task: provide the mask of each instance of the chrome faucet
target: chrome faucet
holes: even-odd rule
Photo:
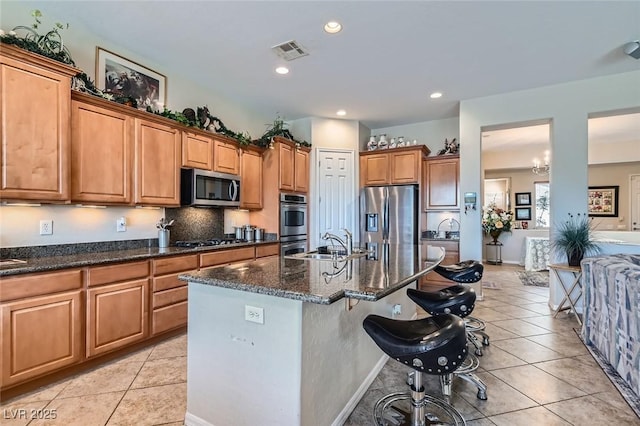
[[[322,237],[323,240],[333,240],[337,242],[346,250],[347,256],[352,256],[353,250],[352,233],[346,229],[342,229],[345,233],[345,241],[336,235],[328,232],[325,233]]]

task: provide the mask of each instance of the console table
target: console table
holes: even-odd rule
[[[563,291],[565,295],[554,313],[555,318],[559,312],[566,310],[572,310],[579,324],[582,325],[582,322],[575,308],[575,305],[582,296],[582,288],[581,281],[582,271],[579,266],[570,266],[566,264],[550,264],[549,267],[553,272],[560,283]],[[567,275],[560,274],[563,272],[570,272],[573,280],[570,284],[566,279]],[[572,298],[572,294],[577,287],[578,291],[577,294]],[[566,302],[569,306],[564,306]],[[564,275],[565,280],[562,279]]]

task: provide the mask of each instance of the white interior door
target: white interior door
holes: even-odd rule
[[[328,232],[338,235],[342,238],[344,234],[343,229],[345,228],[352,232],[357,241],[356,217],[358,213],[358,201],[354,184],[355,178],[354,152],[349,150],[318,149],[317,197],[316,204],[317,226],[318,234],[311,239],[311,247],[321,245],[321,236]]]
[[[631,189],[631,231],[640,231],[640,175],[632,175],[630,179],[631,181],[630,187]]]

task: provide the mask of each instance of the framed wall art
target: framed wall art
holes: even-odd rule
[[[107,94],[111,94],[116,98],[130,98],[136,101],[138,109],[145,109],[149,106],[154,110],[162,111],[166,103],[166,76],[102,48],[96,47],[96,86]]]
[[[531,220],[531,208],[529,207],[516,207],[515,210],[515,220],[526,221]]]
[[[593,186],[588,188],[588,215],[591,217],[618,217],[618,196],[619,186]]]
[[[522,192],[520,193],[515,193],[515,205],[518,206],[527,206],[531,205],[531,192]]]

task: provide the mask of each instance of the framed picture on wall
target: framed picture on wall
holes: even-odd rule
[[[521,207],[519,208],[515,208],[515,220],[526,221],[531,220],[531,208],[529,207]]]
[[[527,206],[531,205],[531,192],[521,192],[519,193],[515,193],[515,205],[518,206]]]
[[[96,47],[96,85],[100,89],[116,98],[130,98],[136,101],[138,110],[150,107],[154,110],[162,111],[166,103],[166,76],[107,50]]]
[[[619,186],[594,186],[588,188],[588,215],[591,217],[618,217],[618,196]]]

